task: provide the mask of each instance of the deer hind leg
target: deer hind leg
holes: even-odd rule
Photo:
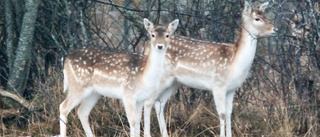
[[[219,116],[220,126],[220,137],[225,137],[225,128],[226,112],[226,93],[227,91],[225,89],[221,88],[214,88],[212,92],[213,92],[214,99],[217,111]]]
[[[83,99],[84,98],[90,94],[86,94],[84,93],[87,93],[82,90],[78,90],[82,88],[79,88],[69,87],[69,92],[65,100],[61,103],[59,107],[60,111],[60,133],[61,137],[66,137],[67,133],[67,122],[68,122],[67,118],[71,110],[75,107],[80,104],[80,103]],[[90,93],[90,91],[86,92],[88,93],[88,92]]]
[[[92,137],[94,136],[90,127],[90,126],[89,122],[88,117],[92,109],[95,105],[98,100],[99,100],[100,96],[100,95],[94,92],[92,94],[85,98],[83,100],[80,105],[79,110],[78,108],[77,114],[81,122],[83,128],[85,132],[87,137]]]
[[[60,136],[62,137],[66,137],[66,133],[67,117],[71,110],[76,106],[82,101],[82,97],[80,96],[76,96],[74,95],[69,92],[66,99],[61,103],[59,107],[60,111]]]

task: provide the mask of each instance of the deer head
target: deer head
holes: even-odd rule
[[[276,31],[277,31],[274,27],[274,25],[270,23],[266,17],[264,12],[268,6],[270,2],[266,2],[258,6],[254,9],[251,6],[247,1],[245,1],[244,10],[243,8],[242,17],[242,22],[244,29],[246,29],[252,36],[256,38],[259,37],[264,37],[268,36],[275,35]]]

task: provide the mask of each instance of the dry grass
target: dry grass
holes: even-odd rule
[[[292,137],[292,136],[311,137],[317,136],[320,132],[319,123],[319,108],[318,104],[312,104],[318,100],[304,101],[297,96],[294,90],[290,90],[290,94],[286,96],[280,94],[267,83],[261,84],[257,86],[254,81],[262,78],[254,74],[237,93],[234,103],[234,111],[232,119],[233,131],[233,136],[260,136],[271,137],[275,136]],[[36,96],[30,101],[40,109],[30,112],[22,110],[20,115],[7,119],[2,119],[1,136],[51,136],[59,134],[59,112],[58,107],[65,96],[62,92],[62,73],[57,69],[52,71],[49,78],[44,81],[39,80],[38,85],[34,86],[38,88]],[[176,137],[193,136],[198,137],[215,136],[219,136],[219,123],[214,104],[212,94],[206,91],[199,91],[195,89],[190,89],[186,87],[182,87],[176,95],[171,98],[166,108],[166,112],[168,131],[172,137]],[[94,132],[98,136],[120,137],[129,135],[129,127],[121,101],[107,98],[102,98],[92,111],[90,117],[91,126]],[[68,135],[75,136],[86,136],[74,109],[68,117]],[[154,136],[160,136],[160,132],[154,111],[151,119],[153,123],[151,131]],[[289,87],[294,86],[289,83]],[[258,87],[263,88],[265,89],[258,89]]]

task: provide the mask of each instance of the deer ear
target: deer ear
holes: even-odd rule
[[[266,8],[267,10],[269,3],[270,2],[266,2],[262,4],[261,4],[258,9],[260,10],[258,11],[264,12]]]
[[[151,33],[151,29],[152,30],[154,26],[153,23],[148,20],[149,19],[144,18],[144,21],[143,19],[145,29],[150,33]]]
[[[175,20],[171,22],[168,26],[169,34],[170,35],[176,30],[179,23],[179,19],[175,19]]]
[[[246,1],[245,0],[244,8],[242,14],[243,15],[250,15],[252,11],[252,8],[250,4]]]

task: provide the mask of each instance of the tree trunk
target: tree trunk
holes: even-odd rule
[[[5,5],[5,19],[6,37],[6,52],[8,59],[8,66],[9,70],[11,70],[13,62],[14,54],[14,46],[13,42],[14,38],[14,32],[13,25],[14,27],[13,15],[13,11],[12,0],[6,0],[4,1]]]
[[[13,64],[10,72],[8,81],[7,86],[7,90],[13,93],[17,93],[21,96],[24,96],[23,95],[25,88],[30,67],[30,60],[32,53],[32,44],[35,27],[39,2],[38,0],[26,0],[25,3],[25,13],[23,16],[23,18],[19,40]],[[11,100],[11,102],[7,97],[5,100],[5,104],[9,106],[10,107],[15,107],[17,103],[12,103],[15,101]]]

